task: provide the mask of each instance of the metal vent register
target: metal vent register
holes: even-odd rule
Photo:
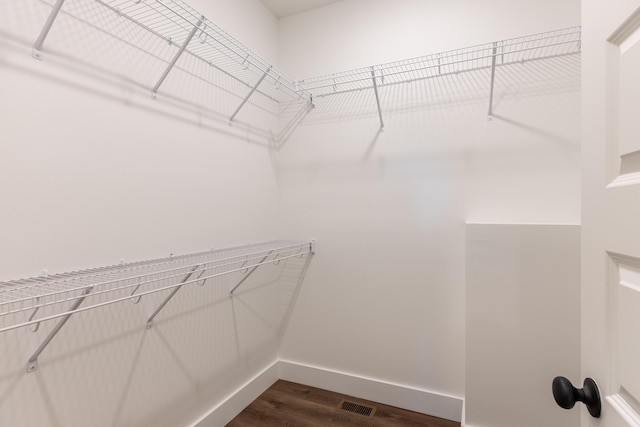
[[[376,411],[376,407],[364,405],[358,403],[342,399],[339,405],[339,409],[348,412],[356,414],[362,416],[370,418],[374,416]]]

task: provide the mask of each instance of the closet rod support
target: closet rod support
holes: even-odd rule
[[[42,60],[42,47],[47,36],[62,7],[65,0],[57,0],[38,38],[34,44],[32,50],[32,55],[34,59]]]
[[[154,319],[157,315],[175,295],[182,287],[184,283],[188,281],[194,273],[199,267],[199,265],[195,265],[192,269],[183,279],[180,285],[174,288],[171,292],[148,319],[146,325],[147,329],[152,328]],[[198,279],[203,275],[206,269],[203,268],[198,277]]]
[[[378,88],[376,80],[375,71],[372,69],[371,73],[372,77],[375,95],[378,110],[380,123],[380,127],[381,131],[384,127],[384,124],[381,110],[380,103]]]
[[[247,280],[264,261],[270,256],[273,251],[274,250],[270,251],[269,251],[267,255],[262,258],[259,263],[252,268],[229,292],[230,296],[233,296],[233,294],[238,287]]]
[[[193,28],[172,60],[168,66],[165,70],[163,74],[152,90],[152,97],[155,99],[158,90],[168,75],[171,70],[175,65],[180,57],[186,49],[186,48],[202,24],[205,18],[201,16],[197,23]]]
[[[229,120],[229,124],[231,124],[234,119],[239,112],[245,104],[257,89],[262,82],[264,80],[271,70],[273,66],[270,66],[264,73],[251,90],[245,97],[242,102],[234,112],[231,116]]]
[[[82,294],[75,300],[70,309],[68,314],[67,314],[60,320],[49,334],[43,341],[27,362],[27,374],[37,370],[39,356],[62,328],[65,324],[79,307],[93,289],[93,287],[89,286],[83,290]]]
[[[490,97],[489,102],[488,119],[489,121],[493,120],[493,100],[494,90],[495,74],[496,64],[497,46],[497,42],[493,42],[492,59],[491,79],[490,86]]]

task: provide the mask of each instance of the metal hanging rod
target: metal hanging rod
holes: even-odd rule
[[[285,259],[308,256],[316,251],[314,242],[271,241],[244,245],[176,257],[172,256],[166,258],[44,277],[0,283],[0,333],[26,327],[32,332],[38,331],[40,323],[58,319],[58,322],[29,359],[27,365],[27,373],[36,370],[39,356],[71,317],[78,313],[125,301],[137,303],[145,296],[164,291],[170,292],[147,320],[147,328],[152,327],[155,318],[181,288],[194,283],[203,285],[207,280],[237,272],[242,276],[237,284],[230,291],[231,295],[261,265],[276,264]],[[65,306],[71,301],[71,306]]]
[[[378,82],[377,89],[386,86],[482,69],[491,69],[494,58],[499,66],[580,53],[581,49],[581,27],[571,27],[564,29],[490,43],[399,61],[374,66],[375,71],[385,76],[384,82]],[[319,97],[366,89],[374,89],[371,73],[372,66],[328,75],[310,78],[298,81],[298,87]]]

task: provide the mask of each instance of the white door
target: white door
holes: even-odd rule
[[[583,163],[582,304],[582,376],[593,378],[598,384],[602,398],[602,412],[600,420],[593,418],[582,408],[581,426],[627,427],[640,425],[640,9],[640,0],[582,0],[583,31],[582,76]]]

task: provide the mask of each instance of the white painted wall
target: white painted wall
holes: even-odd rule
[[[172,47],[155,44],[141,32],[127,28],[124,18],[97,8],[97,2],[67,0],[64,10],[84,16],[95,12],[102,22],[122,26],[125,37],[122,42],[61,13],[45,45],[43,62],[31,59],[31,48],[51,8],[38,0],[8,0],[0,3],[0,230],[0,280],[39,275],[44,268],[52,273],[152,258],[277,237],[277,186],[267,145],[269,130],[278,128],[276,112],[247,105],[232,128],[227,125],[228,116],[242,100],[203,84],[179,71],[171,74],[159,92],[159,101],[152,101],[149,91],[167,64],[131,47],[126,41],[165,55]],[[221,290],[232,284],[232,278],[181,291],[162,312],[154,329],[145,330],[145,320],[163,296],[144,298],[139,305],[120,304],[74,316],[40,357],[40,367],[34,374],[25,373],[26,361],[54,324],[42,325],[36,335],[23,330],[0,335],[0,425],[32,427],[129,426],[188,426],[277,359],[278,338],[296,285],[291,263],[287,270],[265,269],[243,285],[246,292],[231,300]],[[277,58],[277,22],[258,0],[193,2],[204,13],[268,59]],[[195,66],[192,62],[180,62],[183,67]]]
[[[495,121],[487,122],[489,75],[484,71],[397,86],[380,91],[386,129],[380,132],[373,92],[360,92],[320,99],[278,154],[281,215],[287,234],[316,237],[319,249],[307,276],[282,347],[281,358],[295,363],[458,397],[465,397],[465,220],[510,223],[579,223],[580,57],[572,57],[500,69],[496,78]],[[280,22],[280,65],[297,78],[336,71],[580,24],[579,1],[508,2],[372,1],[347,0],[315,11],[286,18]]]
[[[580,335],[580,227],[575,225],[505,225],[467,224],[466,273],[466,378],[465,425],[476,427],[539,427],[578,427],[580,410],[565,411],[556,405],[551,394],[551,383],[555,376],[579,377]]]

